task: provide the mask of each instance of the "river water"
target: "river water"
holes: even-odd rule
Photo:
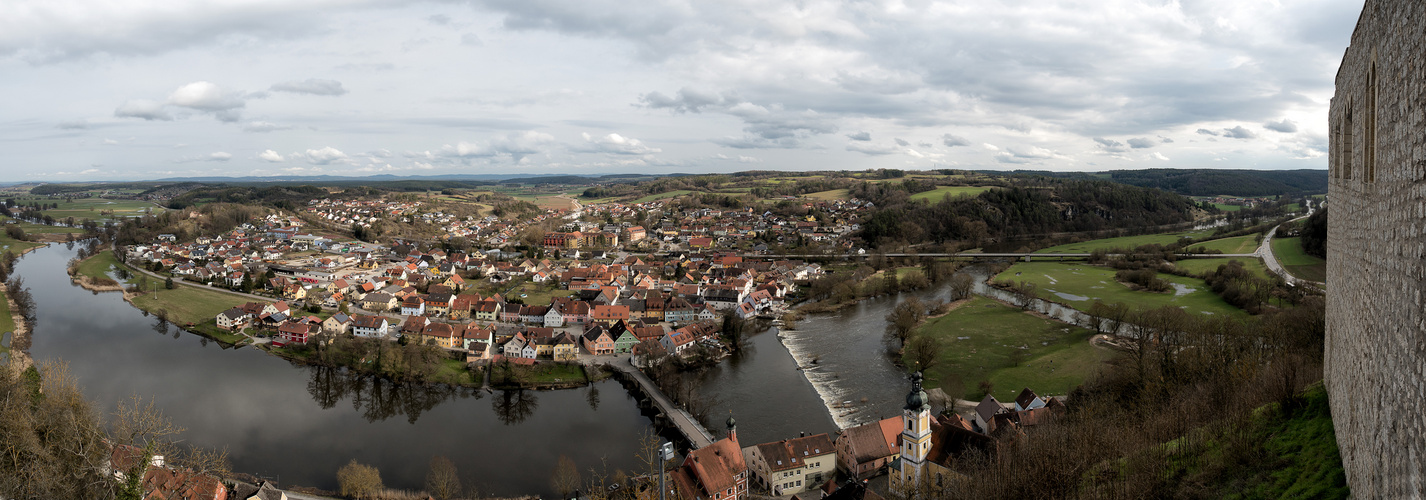
[[[420,489],[431,457],[445,454],[484,495],[542,494],[552,498],[548,479],[560,455],[567,455],[583,470],[602,467],[635,471],[638,438],[652,426],[623,388],[611,379],[583,389],[547,392],[518,391],[486,393],[480,391],[399,385],[347,376],[338,371],[296,365],[253,349],[223,349],[216,343],[160,323],[122,301],[119,293],[94,294],[71,284],[63,269],[75,252],[60,244],[32,251],[17,263],[17,273],[24,278],[39,305],[31,353],[38,363],[51,358],[65,361],[89,398],[106,414],[130,396],[150,397],[174,423],[187,429],[182,438],[194,445],[228,450],[234,470],[277,479],[282,486],[304,485],[336,490],[335,471],[353,458],[377,466],[388,487]]]

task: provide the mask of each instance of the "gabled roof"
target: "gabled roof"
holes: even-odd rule
[[[1019,408],[1028,408],[1038,397],[1034,391],[1027,387],[1022,390],[1022,392],[1016,397],[1015,402]]]
[[[891,417],[877,422],[873,422],[852,427],[844,430],[839,438],[848,440],[852,454],[852,462],[857,463],[865,463],[899,453],[897,439],[901,431],[902,417]]]
[[[713,492],[722,492],[736,485],[737,475],[746,472],[747,468],[739,445],[735,437],[731,436],[715,442],[708,446],[689,452],[683,463],[683,468],[690,479],[694,479],[705,497],[711,497]]]

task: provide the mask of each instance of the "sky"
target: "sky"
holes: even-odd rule
[[[135,180],[190,176],[689,173],[761,170],[969,169],[1083,171],[1152,168],[1326,169],[1326,116],[1335,74],[1362,7],[1363,0],[1035,1],[487,0],[453,1],[309,0],[6,0],[0,6],[0,137],[0,181]]]

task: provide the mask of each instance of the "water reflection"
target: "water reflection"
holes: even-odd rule
[[[515,390],[501,390],[493,397],[492,407],[500,421],[508,426],[523,422],[532,415],[538,406],[538,400],[534,391],[517,389]]]
[[[397,383],[386,379],[362,375],[343,369],[317,366],[309,367],[308,392],[321,409],[330,409],[345,399],[350,399],[353,407],[367,422],[376,422],[403,415],[413,425],[424,414],[452,397],[480,399],[483,395],[477,391],[460,389],[452,386]]]

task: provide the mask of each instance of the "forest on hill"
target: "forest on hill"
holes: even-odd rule
[[[1191,221],[1198,206],[1190,199],[1163,190],[1128,186],[1107,181],[1043,179],[1039,182],[986,191],[974,197],[947,198],[937,203],[912,202],[898,183],[863,184],[853,188],[852,195],[873,201],[879,208],[863,222],[861,236],[874,247],[900,242],[965,242],[974,247],[987,238],[1052,233],[1144,228]]]
[[[1328,179],[1326,170],[1241,170],[1219,169],[1145,169],[1141,170],[1121,170],[1097,173],[1069,172],[1019,171],[1015,173],[1073,179],[1101,178],[1124,184],[1161,189],[1189,196],[1238,196],[1245,197],[1323,193],[1327,191]]]

